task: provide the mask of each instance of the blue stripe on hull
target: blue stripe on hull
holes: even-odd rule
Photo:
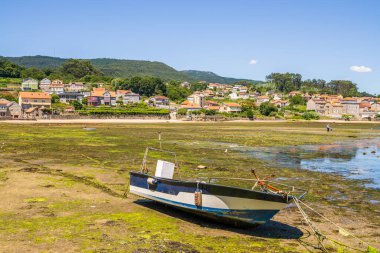
[[[170,205],[182,207],[188,209],[199,212],[206,212],[215,216],[226,218],[235,219],[246,222],[253,223],[263,223],[269,220],[276,214],[280,211],[278,210],[242,210],[224,209],[205,207],[200,207],[193,205],[180,202],[173,201],[155,196],[149,195],[149,199],[150,198],[162,203],[166,203]]]

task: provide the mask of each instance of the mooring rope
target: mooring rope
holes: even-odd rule
[[[326,239],[332,242],[351,249],[359,251],[365,252],[365,250],[363,250],[349,246],[345,244],[328,237],[320,232],[312,223],[309,217],[306,213],[301,206],[301,204],[319,216],[338,228],[340,233],[346,235],[346,236],[350,236],[356,239],[368,247],[368,249],[374,248],[370,245],[361,239],[347,231],[347,230],[343,228],[314,209],[302,201],[295,197],[293,197],[294,202],[299,210],[304,219],[309,226],[312,230],[314,234],[317,239],[320,246],[320,249],[324,252],[328,252],[326,248],[325,248],[323,244],[323,240]]]

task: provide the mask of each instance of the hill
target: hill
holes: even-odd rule
[[[107,58],[97,58],[95,59],[87,59],[98,69],[108,76],[117,77],[146,76],[150,76],[159,77],[165,79],[191,81],[204,81],[220,83],[232,83],[240,81],[247,81],[257,83],[260,81],[232,78],[220,76],[212,72],[192,70],[179,71],[161,62],[152,61],[134,60],[115,59]],[[46,68],[56,68],[61,66],[68,59],[55,57],[36,55],[38,56],[7,57],[4,57],[14,63],[27,68],[34,67],[43,69]]]
[[[36,55],[38,56],[32,56],[12,57],[3,57],[14,63],[21,66],[29,68],[31,67],[42,68],[55,68],[61,66],[67,59],[55,57]]]
[[[165,64],[160,62],[156,62],[137,60],[123,60],[117,59],[99,58],[97,59],[92,59],[90,60],[93,65],[100,70],[106,75],[117,77],[147,76],[151,76],[158,77],[165,79],[186,80],[193,81],[194,79],[185,74],[180,72],[169,66]]]
[[[206,71],[189,70],[180,71],[197,80],[201,80],[209,82],[219,83],[223,83],[228,84],[243,81],[255,83],[261,83],[261,81],[245,79],[240,79],[220,76],[212,72]]]

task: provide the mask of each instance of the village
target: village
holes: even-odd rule
[[[319,116],[311,119],[325,118],[351,120],[376,120],[380,118],[380,98],[372,97],[345,97],[341,95],[321,94],[310,94],[306,92],[294,91],[287,93],[272,91],[260,92],[249,86],[238,84],[225,84],[200,82],[206,89],[195,91],[183,101],[172,101],[164,95],[158,95],[146,97],[132,91],[118,89],[114,90],[110,87],[101,83],[88,85],[82,82],[73,82],[65,83],[61,80],[50,80],[46,78],[39,81],[32,78],[25,78],[20,85],[9,85],[3,90],[17,94],[17,102],[8,100],[4,98],[0,98],[0,119],[27,119],[48,118],[52,115],[78,115],[79,111],[91,108],[119,108],[123,106],[141,104],[147,108],[164,109],[167,115],[174,117],[182,115],[188,116],[201,114],[212,115],[218,114],[239,116],[251,118],[247,112],[247,105],[249,110],[265,105],[275,108],[272,113],[263,116],[279,118],[289,112],[296,111],[305,113],[312,112]],[[190,83],[182,82],[180,87],[189,88]],[[112,113],[112,109],[106,112]],[[58,109],[55,105],[60,105]]]

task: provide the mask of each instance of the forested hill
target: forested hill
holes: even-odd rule
[[[240,81],[244,81],[257,82],[255,81],[242,79],[228,78],[217,75],[212,72],[191,70],[179,71],[161,62],[157,62],[137,60],[127,60],[103,58],[89,59],[89,61],[98,69],[108,76],[117,77],[148,76],[160,77],[160,78],[173,80],[196,81],[204,81],[222,83],[232,83]],[[4,57],[14,63],[27,68],[34,67],[42,69],[59,67],[68,59],[62,58],[36,55],[38,56],[7,57]]]
[[[226,84],[238,82],[246,82],[257,83],[261,83],[261,81],[245,79],[240,79],[220,76],[212,72],[206,71],[188,70],[181,71],[181,72],[197,80],[201,80],[209,82],[222,83],[226,83]]]
[[[134,60],[126,60],[102,58],[95,59],[88,59],[93,65],[107,76],[118,77],[147,76],[159,77],[164,79],[185,80],[194,81],[194,79],[161,62],[157,62]],[[21,57],[5,57],[10,61],[24,67],[34,67],[42,69],[47,68],[54,68],[59,67],[68,59],[45,56],[23,56]]]

